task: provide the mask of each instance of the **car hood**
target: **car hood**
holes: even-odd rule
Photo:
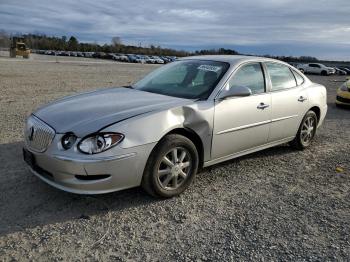
[[[91,133],[99,131],[105,127],[132,117],[155,111],[158,111],[189,104],[193,102],[192,100],[173,97],[126,88],[111,88],[75,95],[58,100],[38,109],[34,114],[36,116],[55,129],[56,133],[61,133],[72,132],[81,137]]]

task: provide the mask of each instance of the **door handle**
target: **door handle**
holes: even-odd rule
[[[302,96],[301,95],[298,99],[299,102],[303,102],[307,100],[308,99]]]
[[[263,110],[268,107],[269,107],[269,105],[262,102],[263,103],[261,103],[256,107],[259,109]]]

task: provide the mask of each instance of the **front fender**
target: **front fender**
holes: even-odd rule
[[[107,127],[101,131],[108,132],[119,132],[126,136],[119,146],[123,148],[128,148],[157,142],[163,138],[168,133],[175,129],[184,128],[189,129],[196,133],[200,138],[202,142],[204,153],[204,161],[210,159],[211,143],[213,125],[214,105],[213,101],[200,101],[189,105],[181,106],[157,112],[152,112],[137,116]]]

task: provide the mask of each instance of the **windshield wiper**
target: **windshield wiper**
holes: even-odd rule
[[[132,89],[134,89],[134,86],[133,88],[130,84],[129,86],[123,86],[121,87]]]

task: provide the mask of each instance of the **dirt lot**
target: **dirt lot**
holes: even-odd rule
[[[28,172],[21,158],[22,130],[25,117],[38,106],[60,97],[85,90],[128,84],[156,67],[151,65],[122,64],[98,60],[75,58],[58,58],[32,55],[31,60],[0,58],[0,261],[25,260],[37,261],[41,260],[86,261],[108,260],[119,261],[160,261],[177,260],[181,261],[240,260],[348,260],[350,256],[350,110],[336,108],[334,104],[336,88],[345,77],[330,77],[310,76],[312,80],[328,87],[329,111],[325,122],[311,148],[301,152],[295,151],[285,145],[270,149],[205,169],[198,177],[194,185],[180,197],[161,201],[151,198],[138,188],[94,197],[74,195],[57,190],[45,184]],[[344,172],[336,172],[336,167],[341,167]]]

